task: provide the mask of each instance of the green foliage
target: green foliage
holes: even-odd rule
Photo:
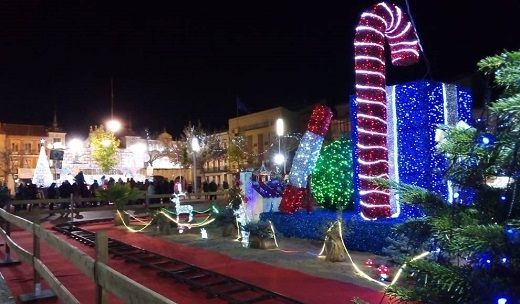
[[[120,143],[119,139],[116,139],[113,133],[107,130],[102,125],[98,127],[96,126],[90,134],[92,151],[92,155],[95,162],[99,165],[103,172],[109,172],[118,163],[117,154]]]
[[[353,209],[353,195],[354,191],[353,178],[352,141],[347,138],[342,138],[326,146],[319,155],[315,168],[312,174],[312,190],[314,197],[322,208],[333,209],[341,208],[349,210]]]
[[[444,207],[444,203],[441,196],[437,194],[420,187],[413,185],[397,183],[397,182],[387,179],[381,179],[377,178],[379,179],[374,179],[374,183],[384,188],[390,188],[394,190],[400,197],[400,201],[406,204],[410,205],[414,205],[420,203],[423,208],[426,214],[430,214],[436,212],[440,212]]]
[[[351,302],[355,304],[370,304],[370,303],[363,300],[357,297],[355,297]]]
[[[480,70],[486,74],[494,76],[494,80],[496,85],[501,88],[504,88],[504,95],[509,96],[514,96],[518,97],[520,93],[520,87],[519,83],[520,79],[520,65],[517,63],[520,62],[520,51],[506,51],[500,54],[482,59],[477,65]]]
[[[236,216],[233,209],[228,206],[223,210],[221,211],[216,215],[216,222],[217,226],[224,226],[231,223],[236,223]]]
[[[480,296],[471,294],[471,287],[469,283],[466,279],[470,270],[465,266],[461,267],[441,265],[430,260],[418,260],[408,263],[408,267],[404,269],[408,276],[405,283],[399,286],[394,284],[385,291],[394,298],[398,298],[398,302],[438,303],[489,303],[487,302],[473,302],[474,298]],[[413,289],[401,287],[408,284],[414,285]]]
[[[409,237],[414,228],[421,227],[422,240],[427,240],[421,245],[418,241],[409,256],[404,279],[399,283],[388,288],[386,292],[399,302],[442,303],[495,303],[499,295],[509,298],[508,303],[517,303],[520,299],[520,286],[517,281],[520,276],[520,210],[518,174],[520,170],[519,159],[520,135],[520,51],[508,52],[481,60],[478,65],[480,70],[493,77],[497,86],[503,89],[501,98],[493,102],[489,107],[485,125],[470,126],[440,126],[445,133],[445,137],[438,143],[437,150],[448,159],[449,167],[445,177],[452,183],[458,193],[473,192],[472,201],[444,202],[426,191],[409,186],[389,183],[385,185],[399,191],[407,202],[422,205],[427,216],[419,221],[409,221],[397,228]],[[489,185],[489,179],[504,175],[509,182],[506,187],[498,188]],[[426,249],[431,253],[426,259],[412,260],[412,255]],[[494,137],[493,144],[483,144],[479,139],[484,135]],[[398,239],[394,239],[393,247],[400,244]]]
[[[260,221],[256,222],[249,222],[242,228],[246,231],[250,233],[250,236],[254,235],[263,238],[274,238],[274,233],[269,222],[265,221]]]
[[[234,210],[238,210],[243,201],[243,194],[240,188],[238,187],[233,187],[228,190],[228,195],[229,197],[228,201],[230,208]]]
[[[133,188],[128,184],[121,184],[117,183],[105,189],[96,189],[96,195],[100,200],[105,201],[113,202],[117,209],[118,210],[122,211],[129,201],[136,199],[142,196],[143,192],[135,188]]]
[[[388,244],[387,246],[383,248],[383,252],[388,258],[386,259],[388,264],[398,266],[402,265],[408,258],[410,256],[416,255],[423,251],[424,243],[418,243],[413,235],[410,237],[405,234],[398,234],[392,238],[388,237],[386,240]]]
[[[238,168],[246,159],[247,159],[245,151],[246,151],[246,140],[244,136],[239,135],[233,138],[232,139],[229,145],[228,150],[228,160],[230,164],[236,164]]]

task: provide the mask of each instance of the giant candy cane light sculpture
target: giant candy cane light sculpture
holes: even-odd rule
[[[392,216],[388,190],[381,190],[371,181],[375,178],[388,178],[387,121],[385,51],[385,42],[387,41],[390,49],[392,64],[401,66],[410,65],[417,62],[419,58],[419,47],[414,27],[403,12],[395,5],[382,2],[377,4],[362,14],[356,30],[354,46],[355,46],[355,72],[357,115],[356,119],[358,139],[356,150],[358,157],[359,175],[359,200],[361,215],[367,219],[374,219]]]
[[[279,207],[279,211],[290,214],[295,212],[304,205],[302,203],[304,193],[307,186],[307,179],[314,169],[324,140],[324,135],[328,132],[333,114],[331,109],[324,105],[316,105],[307,124],[307,130],[301,140],[293,161],[289,176],[289,184],[285,187]],[[306,205],[307,212],[312,212],[312,206]]]

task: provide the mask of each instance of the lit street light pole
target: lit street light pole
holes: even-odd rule
[[[192,140],[191,144],[193,155],[193,170],[194,188],[194,192],[197,196],[197,187],[196,160],[196,153],[200,151],[200,147],[198,139],[195,137],[193,137]]]
[[[284,122],[282,118],[278,118],[276,122],[276,130],[278,137],[279,154],[278,158],[281,164],[282,161],[284,165],[283,173],[285,178],[286,169],[285,166],[285,155],[282,155],[281,152],[281,136],[283,136],[284,132]]]
[[[107,123],[107,129],[113,133],[115,133],[121,129],[121,124],[118,120],[114,119],[114,103],[113,84],[113,78],[111,78],[111,97],[110,95],[111,103],[111,118]]]

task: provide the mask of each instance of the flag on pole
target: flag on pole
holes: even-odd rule
[[[246,106],[237,94],[236,100],[236,104],[237,114],[238,117],[239,112],[246,113],[250,113],[249,109]]]

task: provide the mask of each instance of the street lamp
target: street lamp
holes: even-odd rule
[[[73,138],[75,139],[70,140],[68,144],[69,147],[73,153],[74,157],[73,158],[73,163],[77,163],[79,160],[79,154],[83,147],[83,141],[77,138]]]
[[[280,165],[283,161],[284,167],[284,171],[283,169],[284,176],[286,172],[285,163],[285,156],[281,154],[281,136],[283,136],[284,132],[284,122],[282,118],[278,118],[276,122],[276,130],[278,137],[279,150],[278,154],[275,158],[275,162],[279,163]]]
[[[118,120],[112,119],[107,122],[107,129],[113,133],[115,133],[121,129],[121,124]]]
[[[193,168],[194,186],[194,193],[197,194],[197,188],[196,169],[196,153],[200,151],[200,145],[198,140],[195,136],[194,138],[193,136],[191,144],[193,155]]]
[[[111,118],[107,123],[107,129],[113,133],[115,133],[121,129],[121,123],[117,120],[114,119],[114,113],[113,115],[114,109],[114,103],[113,84],[113,78],[111,78]]]

